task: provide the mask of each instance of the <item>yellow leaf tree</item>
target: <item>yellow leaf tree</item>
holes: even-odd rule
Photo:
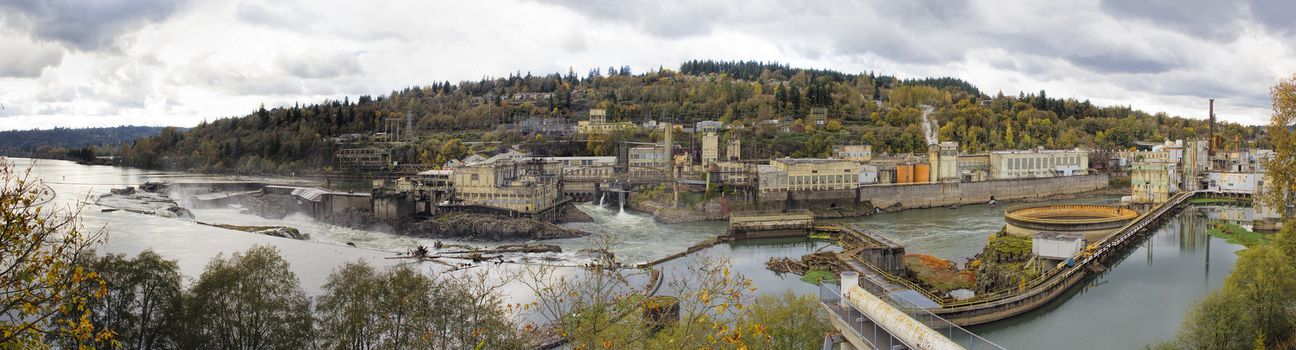
[[[1269,139],[1275,151],[1275,156],[1265,162],[1266,172],[1265,187],[1259,198],[1265,205],[1280,211],[1285,219],[1289,216],[1289,212],[1285,209],[1291,202],[1291,195],[1296,192],[1296,134],[1293,130],[1296,126],[1296,74],[1290,78],[1282,80],[1276,85],[1271,88],[1271,94],[1273,113],[1270,124],[1267,129]]]
[[[54,192],[38,180],[31,179],[30,171],[18,173],[10,162],[0,157],[0,233],[0,348],[42,349],[50,348],[49,339],[78,339],[88,344],[111,339],[111,333],[95,329],[91,322],[91,308],[86,306],[102,296],[105,289],[99,276],[78,263],[92,254],[91,246],[102,237],[101,232],[83,232],[78,218],[80,207],[59,208],[50,203]],[[86,284],[97,284],[101,287],[97,289],[80,288]]]

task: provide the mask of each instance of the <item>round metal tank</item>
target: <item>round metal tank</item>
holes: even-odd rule
[[[1088,242],[1093,242],[1104,238],[1138,217],[1139,213],[1131,209],[1113,206],[1078,204],[1056,204],[1054,205],[1037,205],[1017,207],[1005,210],[1006,232],[1011,235],[1022,237],[1031,237],[1040,232],[1062,232],[1083,234]]]
[[[914,182],[913,177],[914,173],[913,169],[913,165],[903,164],[896,166],[896,179],[895,183],[899,184],[912,183]]]
[[[913,165],[913,183],[930,183],[930,164],[921,163]]]

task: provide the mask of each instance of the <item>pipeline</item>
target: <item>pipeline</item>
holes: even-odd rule
[[[926,325],[903,312],[859,286],[858,281],[859,275],[851,273],[843,273],[842,280],[843,289],[842,294],[842,301],[851,304],[911,349],[918,350],[965,350],[965,348]]]

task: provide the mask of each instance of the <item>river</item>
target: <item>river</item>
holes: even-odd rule
[[[1185,312],[1211,289],[1219,287],[1235,263],[1235,254],[1241,247],[1206,235],[1206,219],[1189,209],[1156,232],[1124,261],[1110,268],[1107,272],[1045,307],[1010,319],[971,330],[1009,349],[1134,348],[1172,337]],[[293,226],[312,236],[308,242],[203,226],[184,219],[171,219],[119,211],[106,213],[91,204],[83,213],[85,227],[104,227],[109,237],[97,250],[134,255],[148,248],[177,261],[188,282],[197,276],[212,257],[244,250],[257,244],[277,247],[291,265],[309,295],[317,295],[328,274],[342,264],[362,260],[381,266],[407,262],[385,258],[419,244],[430,245],[432,241],[367,230],[358,230],[317,223],[300,213],[281,220],[271,220],[241,213],[235,208],[193,210],[197,221],[247,225],[264,224]],[[971,205],[953,209],[921,209],[842,220],[861,223],[906,245],[908,252],[929,254],[961,262],[979,252],[987,236],[1003,226],[1002,206]],[[611,249],[622,261],[639,262],[667,256],[724,232],[724,222],[659,224],[646,215],[583,203],[578,207],[592,216],[595,222],[567,224],[578,229],[605,234],[617,243]],[[750,278],[761,293],[816,293],[815,286],[800,281],[798,276],[774,274],[763,267],[770,257],[796,257],[821,249],[836,249],[825,243],[799,239],[783,239],[718,245],[662,265],[668,272],[682,270],[704,257],[730,260],[734,271]],[[54,203],[67,206],[106,192],[111,188],[163,180],[177,181],[212,178],[208,176],[104,166],[85,166],[66,161],[11,159],[20,170],[33,165],[33,175],[45,180],[57,193]],[[561,246],[565,253],[549,257],[561,262],[579,263],[573,252],[590,247],[587,237],[545,241]],[[529,302],[529,294],[521,288],[503,288],[505,296],[516,302]],[[1057,202],[1110,203],[1118,198],[1107,196]],[[432,274],[443,268],[426,262],[419,266]]]

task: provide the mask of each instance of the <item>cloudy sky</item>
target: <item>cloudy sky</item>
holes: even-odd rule
[[[1200,118],[1206,114],[1206,98],[1215,97],[1220,118],[1248,124],[1263,123],[1269,115],[1268,86],[1296,72],[1296,1],[1272,0],[1246,2],[1194,0],[1116,1],[1062,1],[1050,4],[1024,1],[705,1],[629,0],[589,2],[569,0],[379,1],[304,0],[0,0],[0,129],[134,125],[193,126],[200,121],[245,114],[262,104],[273,106],[387,92],[402,87],[440,81],[472,80],[516,72],[544,73],[627,65],[638,71],[659,67],[674,68],[687,59],[761,60],[853,72],[874,71],[903,77],[950,76],[966,79],[989,93],[1047,90],[1050,96],[1089,99],[1102,105],[1130,105],[1137,109]]]

